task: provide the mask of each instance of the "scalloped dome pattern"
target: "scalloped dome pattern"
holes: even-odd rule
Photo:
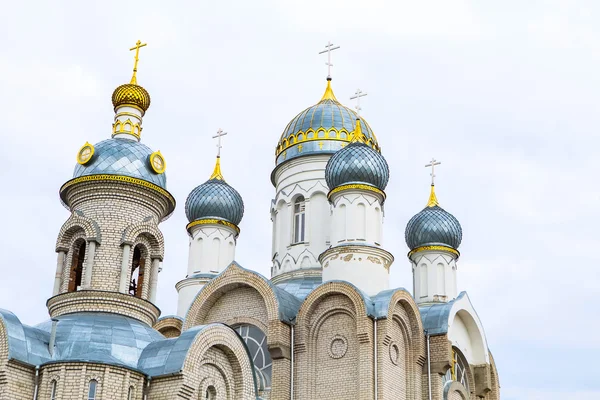
[[[118,86],[114,91],[112,95],[112,103],[115,109],[120,106],[130,104],[137,106],[145,112],[149,108],[151,101],[149,93],[141,86],[129,83]]]
[[[189,222],[200,219],[213,218],[225,220],[238,226],[242,219],[244,211],[244,206],[242,198],[237,191],[223,180],[217,179],[211,179],[193,189],[186,200],[185,211]]]
[[[408,246],[411,250],[422,246],[435,245],[440,245],[450,247],[457,250],[462,240],[462,229],[458,220],[452,215],[437,205],[431,207],[427,207],[411,218],[406,227],[405,234],[405,239]]]
[[[355,142],[348,145],[334,154],[328,162],[325,171],[325,176],[328,187],[332,189],[342,185],[353,183],[362,183],[371,185],[383,191],[387,185],[389,180],[389,167],[384,157],[378,152],[366,144],[358,142]]]

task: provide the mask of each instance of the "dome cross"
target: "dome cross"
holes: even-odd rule
[[[328,67],[328,73],[327,80],[331,80],[331,68],[333,65],[331,62],[331,53],[332,51],[340,48],[340,46],[335,46],[329,41],[327,45],[325,46],[325,50],[324,50],[318,53],[321,54],[327,53],[328,57],[326,64]]]
[[[354,96],[351,96],[350,99],[352,100],[356,99],[357,105],[356,103],[355,109],[357,110],[357,114],[360,118],[360,112],[362,109],[360,106],[360,98],[368,95],[369,94],[364,92],[360,89],[357,89]]]
[[[216,146],[218,150],[217,151],[217,157],[220,157],[220,153],[222,146],[221,141],[223,136],[227,135],[227,132],[224,132],[220,127],[216,135],[211,138],[216,139],[217,139],[217,144]]]
[[[139,49],[142,47],[147,46],[147,42],[142,44],[140,40],[138,40],[135,46],[131,48],[130,47],[130,51],[136,50],[135,55],[134,62],[133,75],[130,82],[132,84],[136,84],[137,86],[137,77],[136,79],[138,60],[139,62]]]
[[[439,165],[442,163],[434,159],[433,157],[429,164],[425,165],[425,167],[431,167],[431,173],[430,175],[432,179],[431,184],[433,186],[434,186],[434,182],[435,176],[436,176],[434,172],[435,166]]]

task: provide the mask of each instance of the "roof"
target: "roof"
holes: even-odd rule
[[[462,299],[466,294],[466,292],[461,292],[457,298],[446,303],[431,303],[419,305],[419,309],[424,329],[428,334],[433,336],[446,334],[448,332],[449,324],[449,317],[454,303]]]
[[[8,353],[9,359],[13,359],[31,365],[39,365],[51,359],[48,349],[49,337],[49,333],[34,327],[27,326],[22,324],[15,314],[7,310],[0,309],[0,323],[4,324],[8,338]]]
[[[85,176],[106,174],[109,175],[118,175],[141,179],[154,184],[166,190],[166,173],[157,174],[153,171],[149,162],[149,157],[154,151],[144,144],[133,140],[118,138],[112,138],[100,142],[94,145],[94,153],[90,161],[83,165],[77,164],[74,171],[73,178]]]
[[[311,292],[318,286],[322,283],[322,276],[310,276],[308,277],[294,278],[277,283],[276,286],[295,296],[296,297],[301,300],[304,300],[308,295]]]

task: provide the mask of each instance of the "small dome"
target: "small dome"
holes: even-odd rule
[[[165,173],[158,174],[154,172],[150,164],[150,155],[154,152],[150,148],[139,142],[127,139],[113,138],[97,143],[94,147],[94,152],[92,158],[83,165],[77,164],[74,171],[73,178],[77,178],[83,176],[107,174],[112,175],[121,175],[141,179],[166,189],[166,177]]]
[[[201,219],[207,219],[212,218],[224,220],[237,226],[241,222],[244,211],[244,206],[242,198],[236,190],[225,182],[220,172],[220,162],[218,158],[215,171],[209,180],[193,189],[186,200],[185,209],[188,220],[190,222]]]
[[[366,144],[359,142],[353,142],[334,154],[328,161],[325,171],[325,177],[328,187],[332,189],[346,184],[357,183],[371,185],[383,191],[387,185],[389,178],[389,167],[384,157],[378,152]]]
[[[462,239],[462,229],[460,223],[453,215],[441,208],[437,202],[433,185],[429,203],[423,210],[411,218],[406,227],[405,234],[405,239],[408,246],[411,250],[424,246],[442,246],[451,248],[457,251]]]
[[[120,106],[129,105],[137,106],[145,112],[149,108],[151,101],[149,93],[141,86],[131,83],[118,86],[114,91],[112,95],[112,102],[115,109]]]
[[[332,154],[341,149],[348,143],[356,127],[355,122],[358,116],[355,111],[342,105],[334,96],[329,80],[324,96],[318,103],[306,109],[293,118],[284,130],[281,136],[276,149],[276,164],[305,155],[318,153],[327,154]],[[366,144],[379,151],[379,148],[376,137],[366,121],[361,120],[361,127],[366,139]]]

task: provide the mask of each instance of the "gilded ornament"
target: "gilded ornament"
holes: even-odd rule
[[[331,199],[331,196],[336,193],[346,190],[352,189],[356,189],[370,191],[378,194],[383,197],[384,201],[386,197],[385,192],[379,189],[369,185],[361,184],[348,184],[346,185],[342,185],[335,188],[328,193],[328,198]]]
[[[77,162],[82,165],[84,165],[89,162],[92,158],[94,154],[95,150],[93,145],[88,142],[86,142],[80,149],[78,152],[77,157]]]
[[[430,246],[422,246],[414,249],[409,252],[408,255],[409,257],[414,254],[418,252],[427,251],[443,251],[451,253],[457,256],[461,255],[458,251],[452,248],[445,246],[436,245],[432,245]]]
[[[379,258],[372,256],[368,256],[367,259],[368,260],[372,262],[373,263],[377,264],[381,264],[381,260]]]
[[[343,257],[342,258],[343,261],[348,262],[353,259],[353,254],[349,254]]]
[[[186,227],[186,228],[189,232],[189,229],[195,226],[200,225],[221,225],[226,226],[233,229],[239,234],[240,230],[238,226],[230,222],[218,219],[199,219],[201,220],[196,220],[189,223]]]
[[[160,151],[156,151],[149,156],[150,165],[153,171],[158,174],[163,174],[166,169],[166,163]]]
[[[112,95],[112,103],[115,110],[120,107],[124,106],[128,106],[139,109],[143,115],[150,105],[151,101],[149,93],[142,87],[136,84],[129,83],[121,85],[115,89]]]

